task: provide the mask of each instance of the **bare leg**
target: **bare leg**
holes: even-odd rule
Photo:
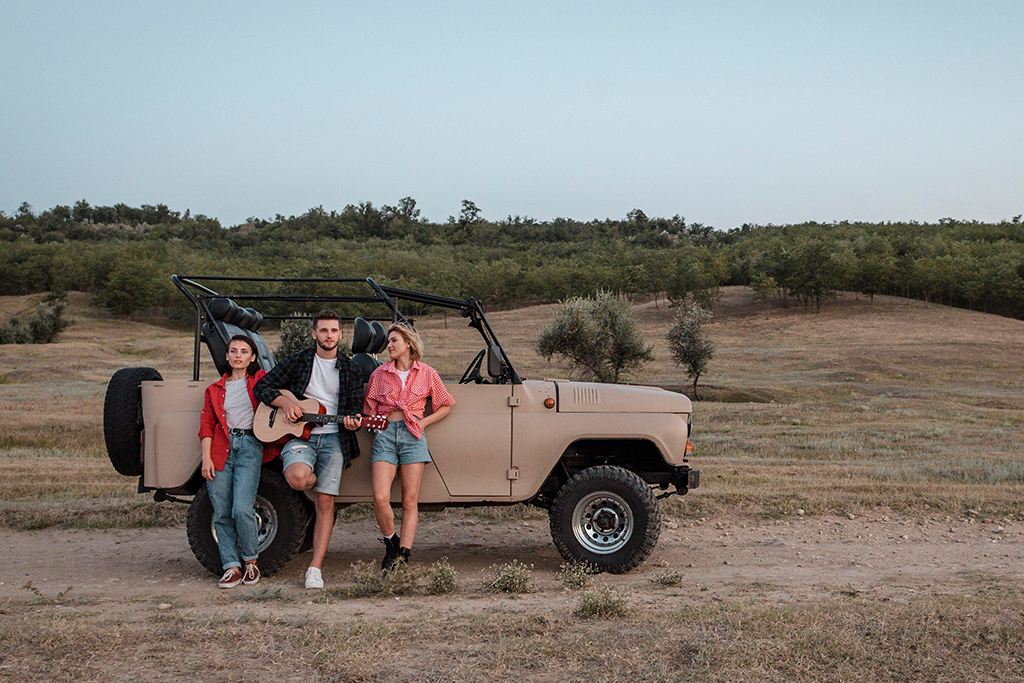
[[[394,516],[390,501],[392,485],[397,472],[397,467],[388,462],[372,462],[371,469],[371,478],[374,501],[374,510],[377,521],[383,535],[389,537],[394,534]]]
[[[295,490],[304,491],[311,489],[316,485],[316,477],[312,469],[308,465],[301,463],[293,463],[284,470],[284,475],[289,485]]]
[[[316,518],[313,537],[311,567],[321,568],[329,543],[333,529],[334,523],[335,499],[333,495],[316,492],[315,497]]]
[[[400,547],[411,549],[416,534],[418,523],[418,496],[423,472],[425,467],[425,463],[415,463],[403,466],[401,472],[402,500],[403,517],[400,538]]]

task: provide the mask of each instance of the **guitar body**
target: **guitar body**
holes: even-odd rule
[[[254,435],[263,443],[282,446],[293,438],[309,440],[312,429],[322,424],[337,423],[343,421],[343,416],[326,415],[326,408],[315,399],[311,398],[299,401],[290,391],[281,390],[281,394],[296,401],[303,412],[303,417],[293,423],[285,418],[283,409],[260,403],[255,412],[253,424]],[[369,429],[382,430],[388,428],[388,420],[386,416],[360,416],[360,425]]]
[[[274,445],[283,445],[293,438],[299,438],[303,440],[309,440],[311,432],[317,425],[312,422],[306,421],[290,422],[285,418],[283,409],[260,403],[255,413],[253,427],[254,435],[262,442]],[[326,408],[315,399],[311,398],[299,401],[290,391],[281,390],[281,394],[296,400],[305,414],[320,415],[326,414]]]

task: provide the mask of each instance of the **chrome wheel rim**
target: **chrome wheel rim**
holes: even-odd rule
[[[601,555],[610,554],[621,550],[631,538],[634,525],[632,510],[622,497],[608,491],[602,491],[589,494],[580,500],[573,510],[572,529],[576,540],[589,552]]]
[[[279,524],[276,510],[263,496],[257,495],[255,501],[254,510],[257,520],[257,554],[261,553],[267,549],[276,537]],[[219,543],[215,527],[211,519],[211,530],[214,541]]]

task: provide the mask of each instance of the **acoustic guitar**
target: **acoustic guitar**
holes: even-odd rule
[[[282,445],[293,438],[308,440],[313,429],[318,426],[334,423],[342,423],[346,415],[326,415],[326,408],[314,398],[308,398],[300,401],[289,391],[281,389],[281,394],[296,401],[303,411],[302,416],[295,422],[288,421],[283,409],[260,403],[255,413],[253,425],[254,436],[262,442],[277,445]],[[353,415],[360,420],[360,427],[376,430],[382,430],[388,428],[389,422],[387,416],[373,416]]]

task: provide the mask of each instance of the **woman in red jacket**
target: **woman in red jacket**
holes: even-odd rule
[[[207,481],[207,489],[214,511],[214,524],[224,573],[218,584],[220,588],[232,588],[241,583],[252,585],[259,581],[260,573],[257,564],[257,542],[258,524],[254,508],[262,464],[277,456],[279,448],[264,445],[252,434],[253,418],[258,402],[253,393],[253,386],[265,373],[256,362],[258,353],[255,344],[247,336],[237,335],[230,340],[226,356],[231,370],[206,389],[204,407],[201,414],[199,435],[202,447],[202,475]]]

